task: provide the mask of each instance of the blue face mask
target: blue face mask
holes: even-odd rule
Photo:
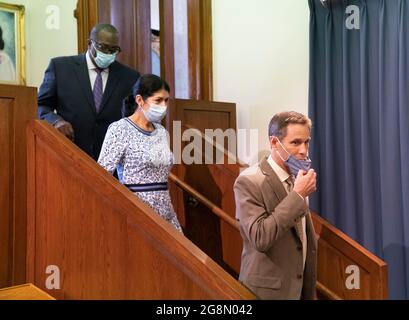
[[[290,154],[284,147],[281,143],[279,139],[277,138],[278,141],[284,150],[288,154],[288,158],[285,160],[283,159],[278,151],[276,151],[279,156],[283,161],[289,169],[291,174],[295,177],[297,177],[299,170],[303,170],[307,172],[311,167],[311,161],[309,157],[308,156],[303,160],[298,159]]]
[[[94,48],[96,52],[96,56],[94,59],[95,62],[99,68],[104,69],[109,67],[116,59],[117,54],[116,53],[112,54],[107,54],[100,51],[95,48],[95,45]]]
[[[167,108],[166,106],[157,105],[155,104],[151,104],[147,110],[142,109],[145,116],[145,117],[149,122],[160,123],[165,116],[166,116]]]

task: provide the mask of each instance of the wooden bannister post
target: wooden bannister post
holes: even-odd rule
[[[28,120],[36,118],[36,89],[19,86],[0,85],[0,198],[0,288],[24,283],[26,279],[25,274],[26,246],[26,140],[25,127]]]

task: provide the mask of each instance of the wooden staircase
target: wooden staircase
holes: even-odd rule
[[[244,164],[227,164],[230,155],[224,152],[224,164],[177,165],[170,177],[172,200],[185,231],[186,238],[177,232],[83,152],[46,123],[31,119],[35,118],[35,88],[0,85],[0,144],[2,148],[0,174],[2,192],[0,196],[0,256],[3,262],[0,266],[0,288],[31,282],[57,299],[255,299],[254,295],[236,280],[240,267],[242,244],[235,215],[233,184]],[[318,294],[322,299],[387,299],[387,267],[385,263],[317,215],[312,214],[318,238]],[[184,129],[189,128],[220,128],[224,130],[236,127],[234,104],[178,100],[176,114]],[[357,266],[360,272],[360,290],[348,290],[345,284],[348,276],[346,266]],[[50,291],[46,286],[48,266],[58,267],[62,288]],[[199,133],[204,145],[210,139]]]

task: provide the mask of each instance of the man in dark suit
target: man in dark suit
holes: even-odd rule
[[[310,167],[310,161],[308,157],[308,150],[310,138],[311,122],[306,116],[295,112],[283,112],[274,116],[270,122],[269,131],[271,150],[271,155],[255,165],[243,171],[237,179],[234,188],[236,203],[236,217],[240,223],[240,230],[243,240],[243,248],[240,275],[239,279],[261,299],[315,299],[317,244],[314,229],[308,207],[308,197],[316,188],[316,173]]]
[[[115,27],[109,24],[99,24],[92,29],[88,43],[88,49],[85,54],[51,59],[38,94],[38,115],[40,119],[47,121],[67,137],[73,141],[91,157],[97,161],[108,126],[122,117],[121,110],[123,99],[130,94],[132,87],[140,76],[138,72],[114,60],[120,51],[118,32]]]

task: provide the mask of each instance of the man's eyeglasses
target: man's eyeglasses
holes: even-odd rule
[[[118,46],[111,46],[101,43],[98,42],[94,40],[91,40],[93,43],[96,49],[104,53],[111,54],[118,54],[120,51],[121,53],[121,48]]]

